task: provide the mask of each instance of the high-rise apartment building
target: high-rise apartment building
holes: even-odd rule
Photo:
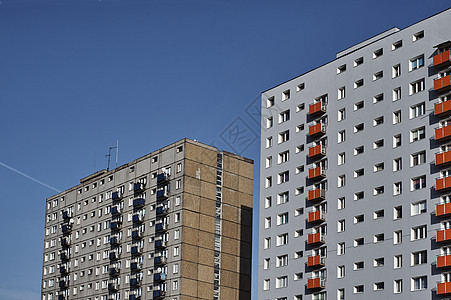
[[[253,161],[192,140],[184,139],[110,171],[104,170],[80,180],[80,184],[48,199],[47,198],[42,281],[42,300],[83,299],[95,300],[146,299],[250,299],[252,199]]]
[[[450,299],[451,295],[451,89],[450,81],[451,8],[403,29],[393,28],[338,53],[336,59],[302,75],[268,90],[262,94],[262,109],[260,195],[258,299],[262,300],[337,299]]]

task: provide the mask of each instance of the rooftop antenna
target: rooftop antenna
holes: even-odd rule
[[[107,171],[109,171],[110,161],[111,155],[111,151],[112,149],[116,149],[118,148],[118,140],[117,142],[117,146],[115,147],[111,147],[110,145],[109,150],[109,151],[107,155],[104,155],[108,158]],[[116,151],[116,167],[117,165],[117,150]]]
[[[118,155],[119,147],[119,143],[117,139],[116,152],[116,166],[115,166],[117,169],[118,159]]]

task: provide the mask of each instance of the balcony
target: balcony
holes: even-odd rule
[[[444,230],[440,230],[436,232],[436,242],[447,242],[451,241],[451,229],[446,229]]]
[[[72,229],[72,225],[62,225],[62,232],[65,234],[70,233]]]
[[[141,214],[137,214],[133,215],[132,219],[133,223],[142,223],[144,219],[144,216]]]
[[[308,222],[311,223],[317,223],[325,221],[325,219],[323,211],[317,210],[319,211],[310,212],[308,215]]]
[[[451,265],[451,255],[444,255],[440,256],[437,256],[436,265],[437,268],[443,268],[450,267]]]
[[[61,294],[59,295],[58,296],[58,300],[66,300],[67,299],[65,295]]]
[[[140,300],[141,299],[141,295],[136,295],[132,294],[130,295],[129,296],[129,300]]]
[[[110,241],[110,245],[115,246],[119,245],[120,243],[120,241],[118,237],[111,237]]]
[[[59,282],[59,287],[62,288],[68,288],[69,284],[69,282],[67,280],[63,279],[62,278]]]
[[[137,199],[134,199],[133,202],[133,207],[136,208],[140,208],[144,206],[145,204],[145,199],[141,198]]]
[[[120,268],[114,267],[112,267],[111,269],[110,267],[109,274],[112,276],[116,277],[120,275]]]
[[[451,137],[451,125],[448,125],[443,127],[437,128],[435,130],[435,140],[438,141],[445,140]]]
[[[314,137],[319,136],[325,134],[326,130],[326,128],[324,124],[322,123],[318,123],[318,124],[310,126],[309,127],[309,135],[310,137]]]
[[[60,255],[60,257],[62,261],[66,261],[70,259],[70,254],[66,252],[62,252]]]
[[[449,74],[448,76],[447,76],[440,78],[434,80],[434,90],[437,91],[441,91],[447,89],[451,87],[450,76]]]
[[[308,191],[308,200],[311,201],[317,201],[324,200],[325,198],[325,189],[315,189]]]
[[[123,193],[118,191],[114,192],[112,194],[112,200],[114,201],[119,200],[123,197]]]
[[[60,267],[60,272],[61,274],[65,274],[69,273],[69,268],[67,266],[63,265],[61,266]]]
[[[64,220],[70,219],[72,216],[72,215],[69,211],[65,210],[67,211],[63,211],[62,216]]]
[[[141,280],[138,278],[131,278],[130,281],[130,285],[133,286],[137,286],[141,285]]]
[[[158,257],[154,257],[154,264],[157,265],[166,264],[166,257],[160,256],[156,256]]]
[[[321,289],[325,288],[325,279],[323,278],[310,278],[312,279],[308,279],[307,288],[310,289]]]
[[[169,196],[169,192],[168,194],[167,190],[158,190],[157,193],[157,199],[164,199],[168,197]]]
[[[326,174],[325,168],[321,167],[315,167],[317,168],[313,168],[309,169],[308,178],[308,179],[313,180],[325,178]]]
[[[153,293],[153,298],[156,299],[162,298],[165,297],[165,291],[159,290],[154,290]]]
[[[134,230],[133,232],[132,230],[132,239],[141,239],[143,235],[143,233],[142,232],[138,230]]]
[[[447,216],[451,215],[451,203],[446,203],[442,204],[436,205],[436,216],[439,217]]]
[[[131,270],[134,271],[138,271],[142,270],[142,264],[137,262],[132,262],[130,266]]]
[[[162,223],[159,223],[155,225],[155,231],[157,232],[162,231],[166,231],[167,229],[167,225]]]
[[[450,294],[451,292],[451,282],[438,282],[437,285],[437,294],[439,295]]]
[[[133,189],[135,193],[138,193],[144,191],[144,187],[145,187],[143,183],[136,183],[135,182],[134,187]]]
[[[325,236],[322,234],[318,232],[318,233],[309,234],[307,243],[310,245],[321,244],[325,243]]]
[[[122,223],[121,221],[113,221],[110,226],[111,230],[120,230],[122,226],[121,227]]]
[[[436,66],[445,65],[450,62],[450,50],[448,50],[444,52],[436,55],[434,55],[433,60],[433,65]]]
[[[108,290],[113,291],[118,291],[119,289],[119,285],[116,283],[109,283],[108,286]]]
[[[321,101],[320,102],[312,104],[309,105],[309,115],[311,116],[315,116],[320,115],[326,112],[326,104]]]
[[[63,237],[61,240],[61,246],[64,247],[69,247],[71,244],[71,242],[69,238],[67,237]]]
[[[155,243],[155,248],[166,248],[166,242],[162,240],[156,240]]]
[[[440,116],[445,115],[451,113],[451,100],[447,100],[442,102],[434,104],[434,113],[436,116]]]
[[[164,215],[168,213],[168,207],[166,206],[160,206],[156,208],[156,212],[157,216],[160,215]]]
[[[165,182],[169,180],[169,174],[165,173],[161,173],[157,175],[157,183],[160,183]]]
[[[116,260],[120,259],[120,254],[116,252],[110,252],[109,255],[109,259],[112,260]]]
[[[322,157],[326,155],[326,150],[324,146],[322,145],[317,145],[309,148],[309,152],[308,157],[311,158],[317,158]]]
[[[325,257],[320,255],[316,255],[314,256],[309,256],[308,259],[307,266],[310,267],[320,267],[325,265]]]
[[[435,156],[435,165],[438,166],[443,166],[447,165],[451,163],[451,151],[445,151],[447,152],[437,153]]]
[[[451,189],[451,176],[446,176],[448,177],[440,178],[436,179],[436,190],[439,191],[446,191],[450,189]]]
[[[166,280],[166,273],[155,273],[154,276],[153,280],[155,281],[153,282],[158,281],[162,281]]]
[[[142,253],[142,248],[138,246],[135,246],[131,247],[131,254],[134,255],[138,255]]]
[[[111,210],[112,215],[117,215],[121,213],[121,210],[119,206],[113,206],[111,209]]]

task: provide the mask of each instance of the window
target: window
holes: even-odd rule
[[[346,112],[345,108],[341,108],[343,109],[339,109],[338,112],[338,121],[341,121],[345,119],[346,117]]]
[[[421,103],[410,107],[410,119],[415,118],[421,116],[425,114],[425,103],[423,102]]]
[[[287,192],[283,192],[285,193],[278,194],[277,203],[278,205],[281,204],[288,202],[289,198],[289,193]]]
[[[354,150],[354,155],[358,155],[364,153],[364,146],[358,146],[360,147],[356,147]]]
[[[393,218],[394,220],[401,219],[402,217],[402,206],[397,206],[393,208]]]
[[[265,270],[270,268],[270,258],[265,258],[264,261],[263,266]]]
[[[266,158],[265,163],[265,167],[268,168],[272,166],[272,156],[270,156]]]
[[[296,127],[296,132],[300,132],[300,131],[304,130],[304,124],[301,124]]]
[[[354,287],[354,294],[359,294],[364,292],[364,286],[362,285],[357,285],[355,286]]]
[[[397,148],[397,147],[401,146],[401,134],[399,134],[394,136],[393,137],[393,148]]]
[[[342,220],[338,220],[337,225],[337,232],[344,232],[345,230],[345,221],[344,219]]]
[[[354,240],[354,247],[360,246],[364,245],[364,238],[358,238]],[[362,268],[363,266],[363,261],[362,263]]]
[[[299,272],[301,273],[295,273],[294,275],[294,279],[295,281],[300,280],[303,278],[303,272]],[[302,300],[301,296],[295,296],[294,300],[295,299],[300,299]]]
[[[363,108],[364,107],[364,103],[365,102],[361,101],[354,104],[354,111],[356,111]]]
[[[271,239],[272,238],[268,237],[264,239],[264,249],[269,249],[271,246]]]
[[[267,208],[271,207],[272,203],[272,197],[268,196],[270,197],[266,197],[265,200],[265,208]]]
[[[345,98],[345,87],[342,87],[338,89],[338,100]]]
[[[383,210],[378,210],[374,212],[374,219],[376,219],[383,218],[384,216],[384,210],[382,209]]]
[[[382,138],[381,140],[375,141],[373,144],[373,149],[377,149],[383,147],[384,145],[384,141]]]
[[[401,122],[401,112],[400,110],[398,111],[393,112],[393,124],[397,124]]]
[[[393,171],[398,171],[402,169],[402,158],[400,157],[401,158],[397,158],[393,160]]]
[[[270,288],[270,279],[264,279],[263,284],[263,290],[269,290]]]
[[[364,81],[365,80],[361,79],[354,82],[354,87],[355,89],[360,87],[364,85]]]
[[[339,153],[338,156],[338,165],[343,165],[345,162],[345,153],[343,152],[341,153]]]
[[[266,128],[271,128],[273,125],[273,117],[268,117],[266,123]]]
[[[395,294],[402,293],[402,279],[397,279],[399,280],[394,280],[394,292]]]
[[[277,277],[276,280],[276,288],[282,288],[287,287],[288,282],[288,278],[287,276],[283,276],[281,277]]]
[[[427,237],[427,232],[426,225],[421,225],[423,226],[413,227],[411,230],[411,240],[416,240],[423,239]]]
[[[374,243],[376,243],[384,241],[384,235],[385,234],[382,233],[374,235]]]
[[[346,208],[345,207],[345,199],[344,197],[340,197],[339,199],[338,197],[338,204],[337,208],[338,210]]]
[[[338,178],[338,187],[342,187],[345,186],[345,175],[343,174],[344,175],[339,175]]]
[[[295,152],[296,150],[296,154],[297,153],[304,151],[304,145],[301,145],[297,146]]]
[[[271,227],[271,217],[266,217],[265,220],[265,229],[267,229]]]
[[[419,277],[413,277],[412,279],[412,283],[411,290],[414,291],[427,289],[427,276],[423,276]]]
[[[354,194],[354,200],[362,200],[364,197],[364,192],[362,191],[360,192],[358,192]]]
[[[418,128],[410,131],[410,141],[413,142],[418,141],[425,138],[425,126]]]
[[[284,234],[278,235],[277,238],[276,242],[276,246],[280,246],[285,245],[288,243],[288,233],[286,233]]]
[[[341,130],[343,131],[339,131],[338,134],[338,143],[344,142],[345,140],[345,130]]]
[[[402,194],[402,182],[397,182],[393,184],[393,195],[398,195]]]
[[[361,123],[355,126],[354,127],[354,132],[356,133],[360,131],[363,131],[364,129],[364,125],[365,124]]]
[[[278,182],[279,184],[284,183],[289,181],[289,171],[284,171],[286,172],[279,173],[278,176]]]
[[[421,200],[423,201],[416,202],[411,204],[411,215],[413,216],[425,213],[427,212],[427,204],[426,200]]]
[[[394,65],[392,68],[392,77],[395,78],[400,76],[401,74],[401,68],[400,64],[396,64],[398,65]]]
[[[278,143],[280,144],[281,143],[285,142],[289,140],[289,131],[288,130],[281,133],[279,133]]]
[[[402,243],[402,230],[396,230],[398,231],[394,231],[393,238],[393,244],[398,244]]]
[[[381,116],[376,118],[373,120],[373,126],[377,126],[383,124],[384,120],[384,118],[385,117]]]
[[[337,266],[337,278],[344,278],[345,276],[345,266],[343,265],[339,265],[341,266]]]
[[[268,188],[272,186],[272,177],[270,176],[268,177],[266,177],[265,182],[265,188]]]
[[[268,137],[267,139],[266,137],[266,148],[268,148],[272,147],[273,143],[273,139],[272,137]]]
[[[282,267],[287,265],[288,263],[288,255],[281,255],[283,256],[278,256],[276,260],[276,267]]]
[[[341,255],[345,254],[345,243],[343,242],[339,243],[337,245],[337,255]]]
[[[290,90],[287,90],[283,92],[282,95],[282,101],[288,100],[290,97]]]
[[[364,269],[364,263],[365,262],[362,261],[354,263],[354,270],[360,270]]]
[[[420,92],[424,90],[425,86],[425,82],[424,77],[423,79],[410,83],[410,95],[412,95]]]
[[[280,213],[277,217],[277,225],[282,225],[288,223],[288,212],[285,213],[281,214]]]
[[[373,288],[375,292],[376,291],[384,290],[384,282],[377,282],[376,284],[375,282]]]
[[[384,170],[384,164],[383,162],[381,163],[375,164],[374,167],[374,172],[379,172],[383,170]]]
[[[402,255],[395,255],[394,258],[394,269],[402,268]]]
[[[337,68],[337,74],[338,74],[342,73],[346,71],[346,64],[342,65],[338,67]]]
[[[373,52],[373,59],[375,59],[383,55],[383,49],[381,49],[383,48],[379,49]]]
[[[427,263],[427,251],[425,250],[417,252],[412,252],[411,255],[411,265],[413,266]]]
[[[363,215],[358,215],[354,217],[354,223],[356,224],[364,222],[364,215],[362,214]]]
[[[379,195],[384,193],[384,186],[381,186],[374,188],[374,190],[373,194],[375,195]]]
[[[298,84],[296,90],[298,92],[304,89],[305,87],[305,83],[300,83],[302,84]]]
[[[419,68],[424,66],[424,55],[420,55],[422,56],[419,56],[410,60],[410,71],[412,71]]]
[[[279,165],[281,163],[287,162],[289,159],[289,151],[285,151],[281,153],[279,153],[278,157],[278,161]]]
[[[363,168],[361,169],[355,170],[354,173],[354,178],[359,177],[364,175],[364,170]]]
[[[400,40],[392,44],[392,50],[395,50],[401,48],[403,44],[402,40]]]
[[[425,151],[420,151],[422,152],[415,153],[411,155],[411,164],[412,168],[414,166],[420,165],[424,163],[425,163],[425,158],[426,154]]]
[[[419,177],[413,178],[411,180],[411,191],[421,189],[426,187],[426,176],[424,175]]]
[[[401,89],[402,88],[398,87],[394,89],[393,90],[393,101],[397,101],[397,100],[401,99]]]
[[[296,108],[296,112],[302,111],[305,107],[305,105],[306,104],[303,103],[299,104]]]
[[[373,97],[373,103],[378,103],[384,100],[384,94],[382,93],[383,94],[379,94]]]
[[[304,172],[304,165],[300,166],[299,165],[296,169],[296,174],[298,174],[302,172]]]
[[[364,59],[365,58],[361,57],[355,60],[354,61],[354,67],[358,66],[362,64],[363,64],[364,60]]]
[[[279,114],[279,123],[282,123],[290,120],[290,110],[287,110]]]
[[[267,103],[266,107],[268,108],[274,106],[275,102],[275,98],[273,97],[271,97],[267,99]]]
[[[414,42],[420,39],[424,38],[424,31],[422,31],[415,33],[413,36],[413,42]]]
[[[383,78],[383,71],[380,71],[374,74],[373,75],[373,81],[375,81]]]

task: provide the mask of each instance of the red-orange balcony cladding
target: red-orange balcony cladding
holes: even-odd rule
[[[324,156],[326,154],[325,147],[322,145],[318,145],[309,148],[309,158],[320,157]]]
[[[317,136],[325,133],[325,127],[322,123],[318,123],[318,124],[313,125],[309,127],[309,136]]]
[[[310,212],[308,215],[308,221],[309,223],[318,222],[324,221],[324,214],[323,212],[318,210],[319,211]]]
[[[451,255],[442,255],[444,256],[439,256],[437,257],[436,266],[437,268],[441,268],[450,267],[451,265]]]
[[[446,177],[437,179],[436,180],[436,190],[439,191],[446,191],[450,189],[451,189],[451,176]]]
[[[451,293],[451,282],[440,282],[442,283],[437,283],[437,294],[441,295],[442,294],[447,294]]]
[[[447,76],[440,78],[434,80],[434,89],[435,91],[440,90],[451,87],[450,76],[449,74],[448,76]]]
[[[435,140],[440,141],[440,140],[444,140],[450,138],[451,138],[451,125],[448,125],[443,127],[435,129]]]
[[[308,200],[310,201],[314,201],[321,200],[325,199],[325,190],[323,189],[313,189],[315,190],[310,190],[308,193]]]
[[[311,179],[317,179],[325,177],[325,170],[321,167],[317,167],[315,168],[309,169],[309,173],[308,178]]]
[[[310,278],[312,279],[308,279],[307,288],[310,289],[317,289],[324,288],[325,286],[325,280],[321,278]]]
[[[322,114],[326,112],[326,105],[321,102],[317,102],[319,103],[311,104],[309,106],[309,115],[318,115]]]
[[[435,156],[435,165],[438,166],[449,164],[451,163],[451,151],[447,151],[442,153],[437,153]]]
[[[446,216],[451,214],[451,203],[444,203],[446,204],[441,204],[436,206],[436,216]]]
[[[324,236],[320,233],[313,233],[308,235],[308,239],[307,243],[309,244],[313,244],[324,243]]]
[[[434,114],[437,116],[443,115],[451,113],[451,100],[448,100],[443,102],[435,104],[434,109]]]
[[[433,58],[433,65],[436,66],[446,63],[450,61],[450,50],[448,50],[444,52],[436,55]]]
[[[308,259],[307,265],[308,267],[323,266],[324,264],[324,257],[320,255],[315,255],[317,256],[309,256]]]
[[[436,232],[436,241],[439,242],[446,242],[451,241],[451,229],[444,229],[446,230],[441,230]]]

